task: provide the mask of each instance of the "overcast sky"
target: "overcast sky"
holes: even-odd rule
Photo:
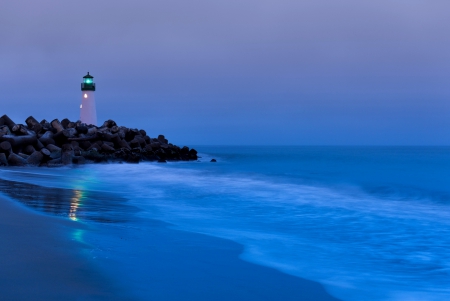
[[[78,119],[81,98],[80,83],[88,70],[95,77],[98,120],[114,119],[121,125],[146,129],[152,137],[162,133],[175,144],[304,144],[308,145],[363,144],[416,144],[450,145],[450,0],[379,0],[375,1],[337,0],[159,0],[98,0],[84,1],[16,0],[0,2],[0,92],[1,114],[7,114],[19,123],[31,114],[38,119]]]

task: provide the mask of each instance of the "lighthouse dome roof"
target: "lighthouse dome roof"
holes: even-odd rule
[[[86,75],[82,78],[92,78],[94,77],[90,75],[88,71],[87,75]]]

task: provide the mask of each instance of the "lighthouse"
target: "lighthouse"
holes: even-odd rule
[[[80,118],[81,122],[88,124],[97,125],[96,105],[95,102],[95,84],[93,81],[93,77],[88,72],[86,76],[83,77],[83,83],[81,84],[82,98],[80,108]]]

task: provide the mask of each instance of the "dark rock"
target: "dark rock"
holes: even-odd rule
[[[81,153],[81,157],[82,156],[88,160],[92,160],[92,161],[97,163],[106,161],[106,156],[102,154],[100,154],[97,150],[93,149]]]
[[[4,125],[0,126],[0,134],[5,135],[11,135],[11,131],[9,127],[7,125]]]
[[[51,153],[47,148],[44,148],[39,151],[43,154],[44,158],[49,157],[50,157]]]
[[[127,142],[123,139],[120,138],[119,135],[116,135],[112,140],[116,148],[120,148],[131,149],[131,148]]]
[[[111,128],[115,126],[117,126],[116,122],[110,119],[110,120],[105,121],[103,125],[103,127]]]
[[[139,144],[141,147],[145,147],[147,143],[146,142],[143,136],[136,136],[134,140],[137,140]]]
[[[74,156],[74,152],[72,144],[68,143],[61,146],[61,160],[63,165],[68,165],[72,164],[72,157]]]
[[[129,129],[125,134],[125,139],[128,143],[129,142],[134,139],[135,136],[139,134],[140,134],[138,130],[136,129]]]
[[[91,142],[87,141],[81,141],[80,143],[79,141],[79,146],[84,150],[90,149],[88,148],[92,145]]]
[[[72,144],[64,144],[63,146],[62,144],[61,151],[64,152],[69,152],[73,151],[73,147]]]
[[[26,135],[28,134],[28,130],[27,129],[24,125],[20,124],[16,124],[15,126],[11,128],[11,132],[17,135]]]
[[[42,127],[43,127],[42,131],[50,131],[54,133],[56,132],[53,128],[50,123],[44,120],[46,122],[44,123],[41,122]]]
[[[141,157],[137,154],[133,152],[134,153],[130,153],[126,158],[126,162],[129,163],[139,163],[139,162],[141,159]]]
[[[58,158],[50,160],[46,163],[55,164],[61,164],[61,158]]]
[[[111,128],[111,133],[114,134],[118,133],[120,129],[118,126],[114,126],[112,127]]]
[[[46,150],[47,149],[51,152],[50,157],[52,159],[56,159],[61,157],[61,148],[58,147],[52,144],[50,144],[46,146]]]
[[[140,146],[139,141],[137,139],[133,139],[133,140],[129,142],[129,144],[131,148],[135,148],[139,146]]]
[[[32,130],[36,133],[39,133],[43,128],[43,127],[33,116],[29,116],[25,121],[25,122],[30,130]]]
[[[115,149],[106,143],[103,143],[101,147],[102,150],[106,152],[112,153],[116,150]]]
[[[213,160],[212,158],[210,162],[217,162],[217,160],[213,158]]]
[[[119,126],[112,120],[108,120],[100,127],[85,124],[80,121],[73,122],[66,118],[60,122],[56,118],[49,124],[45,119],[38,123],[36,119],[31,116],[25,121],[26,125],[16,124],[5,115],[0,118],[0,159],[4,158],[0,165],[20,165],[47,166],[52,167],[73,164],[79,164],[99,162],[110,160],[118,162],[125,161],[131,163],[137,163],[141,161],[155,161],[164,162],[176,160],[197,160],[197,152],[193,149],[186,147],[181,148],[168,142],[164,135],[160,135],[156,138],[150,138],[145,130]]]
[[[61,155],[61,163],[64,165],[68,165],[72,164],[72,158],[74,157],[73,152],[74,151],[70,151],[68,152],[63,152]]]
[[[113,148],[114,148],[114,143],[109,141],[102,141],[102,146],[105,144]]]
[[[46,146],[47,149],[52,152],[61,151],[61,148],[55,145],[51,144],[50,144]]]
[[[161,148],[161,144],[158,142],[153,142],[149,145],[154,149],[158,149]]]
[[[3,153],[9,154],[10,153],[12,148],[11,143],[7,141],[4,141],[0,143],[0,152]]]
[[[95,150],[97,151],[101,149],[101,147],[96,143],[92,144],[87,150],[89,151],[91,150]]]
[[[1,118],[3,122],[3,124],[9,127],[9,129],[11,129],[16,125],[7,115],[3,115]]]
[[[84,125],[78,125],[75,127],[78,133],[83,134],[87,134],[88,132],[88,127]]]
[[[39,139],[39,140],[43,145],[54,144],[55,144],[55,139],[54,141],[53,136],[54,134],[50,131],[46,131]]]
[[[65,128],[63,129],[67,129],[70,122],[70,120],[66,118],[62,120],[60,124]]]
[[[4,153],[0,153],[0,166],[8,166],[8,162],[5,154]]]
[[[75,156],[72,158],[72,162],[75,164],[86,164],[86,159],[82,156]]]
[[[30,165],[35,166],[39,166],[43,160],[44,159],[44,155],[39,151],[34,151],[27,159],[27,163]]]
[[[80,156],[82,151],[84,151],[83,149],[78,146],[75,146],[73,150],[74,152],[74,156]]]
[[[34,144],[37,140],[36,135],[33,133],[31,131],[29,135],[20,136],[10,135],[4,135],[0,137],[0,141],[6,141],[10,142],[12,147],[16,149],[21,148],[19,147],[25,146],[29,144]]]
[[[36,152],[36,150],[32,145],[28,145],[23,148],[23,152],[28,155],[30,155],[35,152]]]
[[[103,146],[103,141],[101,140],[96,140],[95,139],[94,144],[96,144],[101,147],[102,144]]]
[[[57,133],[60,132],[61,132],[65,129],[64,128],[61,123],[60,123],[58,119],[55,119],[50,123],[53,129],[55,129]]]
[[[23,153],[19,152],[17,155],[25,159],[28,159],[29,156]]]
[[[23,158],[20,156],[13,153],[11,153],[8,157],[8,164],[11,166],[25,166],[27,165],[27,161]]]
[[[68,129],[64,129],[64,130],[57,133],[52,137],[56,142],[58,144],[64,144],[69,140],[67,139],[74,138],[77,134],[77,132],[75,128],[66,128]]]
[[[193,160],[197,160],[198,159],[197,155],[197,151],[195,149],[191,149],[189,152],[189,159]]]
[[[36,141],[33,146],[35,146],[33,147],[37,150],[40,150],[45,147],[41,141],[40,140],[36,140]]]
[[[164,138],[166,137],[163,135],[158,135],[158,139],[157,137],[158,142],[160,142],[162,144],[168,144],[168,140]]]

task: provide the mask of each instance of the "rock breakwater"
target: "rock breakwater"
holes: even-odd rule
[[[52,167],[76,164],[107,162],[117,162],[138,163],[142,161],[154,161],[161,162],[198,160],[197,151],[186,146],[180,147],[168,142],[164,135],[160,135],[156,138],[151,138],[145,130],[118,126],[114,120],[106,120],[101,127],[85,124],[80,121],[72,122],[66,118],[60,121],[56,119],[50,122],[43,120],[39,123],[32,115],[26,119],[24,124],[17,124],[4,114],[0,119],[0,166],[43,166]]]

